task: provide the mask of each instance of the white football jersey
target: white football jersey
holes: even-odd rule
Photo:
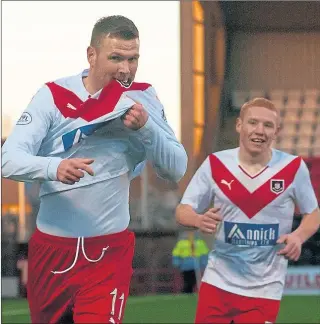
[[[208,265],[204,274],[203,281],[230,292],[245,296],[280,300],[282,295],[287,267],[287,260],[276,253],[283,247],[276,243],[280,235],[291,233],[295,204],[299,207],[302,214],[310,213],[316,209],[318,204],[311,182],[307,166],[301,158],[273,149],[271,159],[267,166],[256,175],[250,176],[240,165],[238,158],[239,148],[214,153],[207,157],[190,182],[180,204],[188,204],[198,213],[203,213],[212,206],[221,208],[219,212],[223,218],[221,225],[217,231],[214,249],[210,254]]]
[[[187,168],[187,155],[183,146],[178,142],[173,131],[165,119],[164,109],[158,98],[155,90],[150,84],[133,82],[128,88],[116,80],[112,80],[109,84],[92,96],[83,85],[83,79],[90,71],[86,70],[78,74],[47,83],[37,93],[31,101],[2,147],[2,176],[13,180],[26,182],[39,181],[41,202],[37,220],[37,226],[39,230],[48,234],[67,237],[85,237],[116,233],[124,230],[128,227],[130,219],[129,208],[129,193],[130,181],[141,173],[147,161],[151,162],[157,174],[164,179],[178,182]],[[95,176],[85,173],[84,177],[73,185],[65,184],[57,180],[57,169],[62,160],[72,158],[89,158],[95,160],[91,165]],[[137,102],[140,102],[150,115],[145,125],[138,130],[134,131],[125,126],[120,117]]]

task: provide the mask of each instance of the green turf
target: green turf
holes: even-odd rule
[[[196,304],[196,295],[159,295],[157,296],[135,297],[129,297],[127,305],[124,323],[193,323]],[[285,296],[281,304],[280,312],[277,323],[320,323],[320,296]],[[25,300],[2,300],[2,323],[30,323],[27,304]]]

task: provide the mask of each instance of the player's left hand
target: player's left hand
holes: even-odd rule
[[[286,244],[286,246],[278,252],[278,255],[282,255],[286,258],[293,261],[298,261],[299,258],[301,254],[302,244],[302,242],[298,235],[294,233],[289,233],[291,234],[287,234],[280,236],[280,237],[277,241],[278,244]]]
[[[135,103],[122,117],[123,122],[125,126],[133,130],[137,130],[144,126],[145,125],[147,121],[149,116],[148,113],[140,103],[131,98],[129,98],[135,102]]]

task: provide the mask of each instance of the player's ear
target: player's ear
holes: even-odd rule
[[[242,126],[242,121],[240,117],[238,117],[236,121],[236,130],[239,134]]]
[[[282,124],[281,126],[279,122],[276,126],[276,130],[274,135],[273,138],[275,140],[281,131],[282,129]]]
[[[282,130],[283,126],[281,125],[281,121],[279,113],[277,115],[276,126],[276,130],[274,135],[274,139],[276,139],[276,138]]]
[[[87,59],[90,66],[91,67],[93,67],[95,64],[97,53],[96,54],[96,49],[94,47],[90,46],[88,46],[87,51]]]

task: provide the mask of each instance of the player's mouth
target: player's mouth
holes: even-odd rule
[[[121,83],[124,87],[130,87],[131,83],[132,83],[132,79],[130,78],[125,79],[123,78],[124,79],[120,78],[114,78]]]
[[[256,144],[262,144],[266,142],[264,139],[258,138],[252,138],[251,141],[252,142]]]

